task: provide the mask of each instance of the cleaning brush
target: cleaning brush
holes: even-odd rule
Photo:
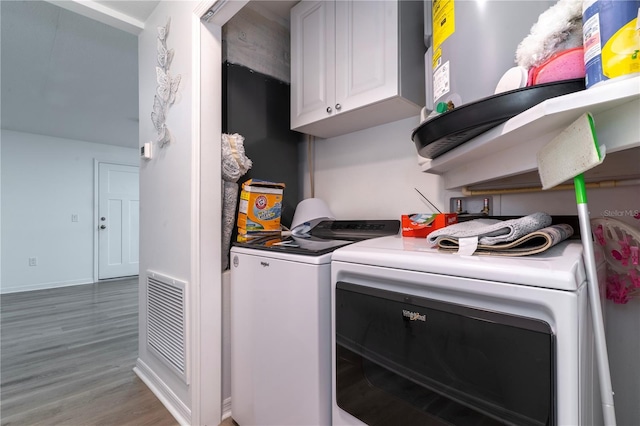
[[[603,145],[598,146],[593,118],[590,113],[585,113],[540,150],[537,156],[538,169],[543,189],[548,189],[573,178],[576,196],[577,206],[584,260],[587,278],[587,284],[593,324],[596,355],[604,420],[606,425],[612,426],[616,424],[614,404],[601,303],[587,203],[586,190],[583,173],[602,163],[605,153],[605,149]]]
[[[550,189],[589,170],[603,162],[606,150],[604,144],[598,147],[592,115],[585,113],[563,131],[554,139],[540,150],[537,157],[538,167],[543,189]]]

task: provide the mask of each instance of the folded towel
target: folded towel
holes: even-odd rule
[[[503,221],[495,219],[476,219],[455,224],[437,230],[429,234],[427,238],[429,243],[433,244],[437,244],[441,239],[446,238],[456,240],[463,238],[478,237],[477,243],[484,245],[492,245],[514,241],[523,236],[540,229],[547,227],[551,225],[551,216],[541,211],[521,218]]]
[[[522,256],[540,253],[565,240],[573,235],[573,228],[567,224],[556,224],[535,231],[519,238],[512,242],[489,245],[485,245],[479,244],[473,254],[483,255],[514,256]],[[459,252],[460,248],[459,240],[454,240],[444,237],[438,241],[438,250],[445,252]]]

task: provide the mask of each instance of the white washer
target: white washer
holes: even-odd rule
[[[330,267],[331,253],[315,256],[264,251],[249,248],[233,247],[231,253],[231,395],[232,417],[240,426],[261,425],[328,425],[331,421],[330,309]]]
[[[602,424],[602,416],[594,360],[593,343],[581,243],[572,241],[562,243],[539,255],[519,257],[482,256],[461,256],[439,252],[429,247],[425,239],[394,237],[383,237],[340,248],[332,254],[332,401],[334,425],[435,424],[541,424],[557,425]]]
[[[242,426],[295,425],[325,426],[331,424],[331,336],[330,299],[331,289],[330,272],[332,251],[359,239],[398,233],[400,221],[325,221],[315,226],[314,231],[325,237],[293,238],[268,237],[243,246],[234,246],[231,250],[230,304],[231,310],[231,407],[233,419]]]

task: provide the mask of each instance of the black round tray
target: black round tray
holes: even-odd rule
[[[483,133],[547,99],[586,89],[584,78],[579,78],[531,86],[501,93],[458,107],[437,116],[423,123],[412,132],[412,139],[420,155],[426,158],[433,159]]]

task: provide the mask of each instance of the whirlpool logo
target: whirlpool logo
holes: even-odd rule
[[[419,321],[426,322],[426,314],[421,314],[417,312],[412,312],[408,310],[403,310],[402,313],[404,318],[406,318],[412,321]]]

